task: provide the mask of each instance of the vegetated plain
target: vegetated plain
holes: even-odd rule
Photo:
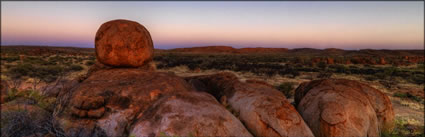
[[[285,94],[288,99],[293,100],[294,92],[300,83],[323,78],[342,78],[360,81],[368,84],[382,91],[391,98],[396,117],[396,128],[391,135],[406,136],[424,136],[424,50],[354,50],[326,49],[322,50],[305,48],[301,49],[251,48],[236,49],[228,46],[210,46],[208,47],[186,48],[167,50],[155,50],[154,61],[158,71],[174,73],[179,76],[191,76],[215,73],[225,71],[236,74],[241,81],[252,80],[260,80],[274,86]],[[1,46],[1,80],[6,81],[11,89],[7,97],[2,97],[6,102],[11,101],[21,96],[35,99],[40,106],[51,112],[50,104],[56,99],[47,95],[50,88],[55,88],[55,85],[63,84],[70,80],[82,77],[96,61],[94,49],[88,48],[60,47],[32,46]]]

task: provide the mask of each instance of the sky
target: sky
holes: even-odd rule
[[[236,48],[251,47],[296,48],[317,48],[321,49],[328,48],[353,49],[424,49],[424,1],[416,1],[401,2],[393,1],[380,2],[362,1],[320,1],[316,2],[272,1],[265,2],[255,1],[234,1],[230,2],[218,1],[166,1],[160,2],[138,1],[127,1],[123,2],[113,1],[39,1],[35,2],[23,1],[1,1],[1,45],[39,45],[85,47],[94,48],[94,38],[97,30],[101,24],[110,20],[121,19],[133,20],[145,26],[151,34],[155,48],[164,49],[201,46],[220,45],[232,46]]]

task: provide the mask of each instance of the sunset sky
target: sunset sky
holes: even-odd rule
[[[95,2],[73,1],[5,2],[1,1],[1,45],[42,45],[57,46],[94,47],[94,38],[97,30],[101,24],[107,21],[117,19],[129,19],[143,24],[150,32],[154,42],[155,48],[164,49],[183,47],[218,45],[226,45],[238,48],[245,47],[311,48],[374,49],[424,49],[424,1],[399,2],[394,1],[380,2],[342,2],[325,1],[313,2],[296,2],[290,1],[270,2],[257,2],[237,1],[229,2],[211,1],[207,2],[195,1],[186,1],[182,2],[172,1],[162,2],[128,1],[124,2],[102,1]]]

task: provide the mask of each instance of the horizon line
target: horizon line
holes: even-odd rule
[[[286,49],[290,50],[299,49],[317,49],[322,50],[331,49],[350,50],[354,51],[365,50],[425,50],[425,47],[421,49],[384,49],[370,48],[354,49],[336,48],[332,47],[326,48],[320,48],[304,47],[294,48],[276,47],[236,47],[228,45],[205,45],[203,46],[192,46],[188,47],[170,48],[155,48],[154,46],[154,49],[164,50],[168,50],[186,48],[192,48],[207,47],[220,46],[227,47],[231,47],[235,49],[252,48],[263,48],[282,49]],[[95,47],[74,46],[68,46],[42,45],[28,44],[24,44],[26,45],[0,45],[1,46],[10,46],[8,47],[14,46],[33,47],[53,47],[70,48],[80,48],[91,49],[95,49]]]

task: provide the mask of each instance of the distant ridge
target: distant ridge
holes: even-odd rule
[[[285,52],[289,50],[285,48],[264,48],[260,47],[252,48],[243,48],[237,49],[230,46],[207,46],[203,47],[199,47],[183,48],[178,48],[169,50],[167,51],[178,52],[182,52],[201,53],[274,53]]]
[[[424,50],[396,50],[382,49],[378,50],[372,49],[348,50],[333,48],[322,49],[306,48],[286,49],[288,48],[264,48],[260,47],[250,48],[235,48],[228,46],[217,45],[217,46],[192,47],[188,48],[162,49],[155,49],[155,53],[163,53],[167,52],[174,53],[209,54],[270,54],[274,54],[292,56],[424,56]],[[19,54],[26,53],[24,54],[31,53],[37,55],[46,53],[53,54],[59,53],[84,54],[94,54],[94,48],[63,47],[43,46],[37,46],[15,45],[11,46],[7,45],[8,46],[1,46],[2,53],[14,53]]]
[[[275,53],[288,55],[299,56],[424,56],[424,50],[390,50],[386,49],[378,50],[371,49],[351,50],[347,50],[335,48],[320,49],[308,48],[297,48],[293,49],[281,48],[264,48],[260,47],[252,48],[243,48],[237,49],[230,46],[206,46],[202,47],[178,48],[166,50],[160,50],[160,52],[164,52],[187,53],[224,53],[247,54],[253,53],[260,54],[266,54]]]

